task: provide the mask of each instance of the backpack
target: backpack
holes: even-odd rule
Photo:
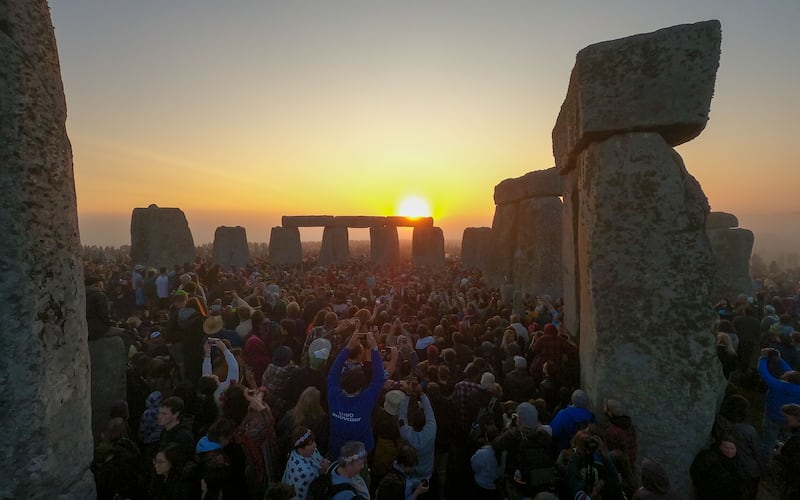
[[[525,490],[534,494],[540,491],[546,491],[555,484],[554,461],[552,457],[549,437],[539,436],[535,434],[529,435],[522,431],[517,451],[517,465],[522,474],[522,479],[525,483]]]
[[[356,500],[363,499],[358,494],[356,489],[350,484],[345,483],[333,485],[331,474],[338,465],[338,462],[333,461],[326,471],[315,478],[309,485],[307,499],[310,500],[329,500],[337,494],[343,491],[351,491],[356,495],[352,498]]]
[[[492,397],[487,406],[480,408],[477,415],[470,428],[469,435],[469,440],[473,445],[482,446],[484,442],[486,427],[495,423],[494,412],[494,408],[497,402],[497,397]]]

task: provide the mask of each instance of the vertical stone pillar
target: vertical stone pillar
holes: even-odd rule
[[[561,173],[571,175],[576,168],[578,198],[569,198],[575,187],[567,187],[567,222],[574,230],[565,237],[565,258],[577,260],[578,276],[567,276],[568,294],[574,295],[579,283],[581,381],[597,410],[606,397],[623,400],[639,431],[639,457],[653,456],[665,464],[677,496],[691,499],[690,463],[698,451],[706,445],[725,382],[715,352],[711,323],[713,317],[710,296],[715,263],[705,228],[708,205],[701,188],[671,148],[695,138],[706,127],[720,57],[721,25],[714,20],[669,28],[588,46],[578,53],[565,99],[552,133],[554,158]],[[576,241],[575,253],[567,247]],[[675,429],[680,429],[680,439],[675,439]]]
[[[469,227],[464,230],[462,238],[461,253],[461,263],[467,269],[476,268],[485,272],[489,263],[493,242],[491,228],[485,227]]]
[[[373,263],[384,264],[393,264],[399,262],[400,258],[399,245],[399,240],[397,227],[387,227],[370,227],[370,259]]]
[[[562,201],[557,197],[526,198],[518,203],[517,218],[517,233],[511,272],[515,290],[529,293],[533,296],[547,294],[554,298],[562,296],[563,291],[562,258]]]
[[[578,156],[580,203],[578,230],[581,291],[581,381],[597,408],[606,397],[625,401],[640,431],[639,456],[660,457],[671,477],[684,491],[693,457],[707,441],[725,381],[716,358],[711,330],[710,285],[715,269],[712,251],[704,228],[708,205],[700,185],[686,170],[680,158],[658,133],[630,133],[594,143]],[[675,439],[675,429],[680,427],[680,439]]]
[[[184,213],[178,208],[161,208],[154,204],[146,208],[135,208],[132,213],[131,224],[131,260],[135,263],[171,267],[175,265],[194,261],[196,252],[191,231]]]
[[[299,229],[298,227],[284,227],[276,226],[271,229],[268,260],[271,264],[284,265],[295,264],[301,262],[303,257]]]
[[[577,234],[579,211],[579,193],[577,184],[578,176],[578,169],[573,169],[564,176],[565,192],[563,202],[562,229],[562,264],[563,276],[562,280],[564,303],[564,322],[570,333],[580,339],[580,295],[581,285],[578,267],[579,263]]]
[[[43,0],[6,0],[0,2],[0,193],[0,231],[4,238],[0,250],[0,335],[2,339],[2,360],[0,364],[0,478],[0,498],[51,499],[89,499],[96,495],[89,467],[93,456],[89,386],[90,372],[85,314],[85,294],[76,207],[71,148],[65,129],[66,107],[55,41],[47,3]]]
[[[444,239],[441,227],[415,227],[412,234],[412,260],[415,265],[440,266],[445,264],[444,245]]]
[[[344,227],[326,226],[323,231],[322,242],[318,261],[319,265],[344,264],[349,260],[349,249],[348,228]]]
[[[716,262],[716,270],[712,295],[714,301],[724,297],[733,301],[738,294],[752,295],[752,282],[749,272],[749,263],[754,242],[754,236],[752,231],[738,228],[738,220],[734,215],[721,212],[711,212],[706,222],[706,233],[710,241]]]
[[[213,251],[213,262],[225,268],[233,267],[242,268],[246,267],[250,259],[246,232],[245,228],[240,226],[232,227],[220,226],[215,231]]]
[[[518,202],[504,205],[497,205],[492,224],[492,238],[493,242],[489,264],[484,276],[488,286],[501,288],[501,286],[512,282],[513,260],[517,242],[518,210]]]

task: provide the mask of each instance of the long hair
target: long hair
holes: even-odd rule
[[[320,403],[320,391],[316,387],[310,386],[305,389],[300,395],[294,409],[294,426],[302,426],[311,427],[314,422],[321,416],[326,414]]]

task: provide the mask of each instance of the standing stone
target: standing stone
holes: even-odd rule
[[[552,297],[561,297],[563,292],[562,257],[562,201],[556,197],[530,198],[518,203],[517,218],[517,240],[514,252],[512,273],[515,290],[526,292],[533,296],[546,294]]]
[[[513,260],[517,242],[518,204],[514,203],[506,205],[497,205],[492,224],[492,249],[488,267],[485,273],[485,281],[489,287],[500,287],[504,284],[512,282]]]
[[[639,432],[639,456],[658,457],[669,472],[679,498],[690,498],[689,466],[697,452],[706,445],[725,383],[716,355],[711,327],[710,286],[716,266],[704,227],[709,205],[699,184],[686,170],[680,157],[658,133],[629,133],[590,145],[578,158],[580,202],[578,232],[581,291],[581,381],[597,409],[606,397],[625,401]],[[680,428],[680,439],[676,439],[676,428]]]
[[[416,265],[441,266],[445,264],[444,238],[441,227],[414,227],[412,235],[412,262]]]
[[[345,264],[349,259],[349,248],[348,227],[324,227],[323,234],[318,264],[324,266],[335,264]]]
[[[131,226],[131,259],[134,263],[150,265],[157,267],[165,266],[170,268],[175,265],[195,261],[195,248],[192,236],[185,214],[179,208],[160,208],[154,204],[146,208],[135,208],[132,213]]]
[[[284,227],[276,226],[271,229],[268,254],[268,259],[270,263],[278,265],[287,265],[300,263],[303,258],[299,228],[297,227]]]
[[[87,499],[95,497],[94,481],[89,468],[94,453],[90,425],[89,360],[85,314],[85,299],[71,150],[65,127],[66,107],[55,40],[47,3],[43,0],[0,0],[0,193],[0,230],[4,236],[0,251],[0,334],[2,341],[0,377],[0,498],[29,499]]]
[[[397,227],[370,227],[370,259],[373,263],[382,264],[393,264],[399,262],[400,258],[399,245],[399,240]]]
[[[579,261],[577,235],[579,207],[578,175],[577,170],[573,169],[564,175],[565,192],[563,199],[562,230],[562,262],[563,276],[562,280],[564,304],[564,322],[569,332],[576,338],[580,338],[580,305],[581,285],[578,267]]]
[[[706,231],[715,257],[716,269],[712,299],[715,301],[723,297],[733,300],[740,294],[751,295],[753,290],[749,270],[749,264],[754,242],[754,235],[751,230],[737,228],[727,229],[710,229],[707,224]]]
[[[465,269],[469,269],[476,268],[485,271],[488,266],[490,261],[493,243],[492,229],[488,227],[469,227],[464,230],[462,238],[461,251],[461,262]]]
[[[240,226],[232,227],[220,226],[215,231],[213,257],[213,262],[225,268],[235,267],[242,268],[246,267],[250,259],[246,233],[246,229]]]

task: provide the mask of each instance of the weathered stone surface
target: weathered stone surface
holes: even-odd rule
[[[127,358],[123,341],[118,337],[108,337],[89,342],[89,346],[91,374],[91,389],[92,431],[97,443],[109,419],[109,411],[113,403],[119,400],[126,400],[127,396],[126,374]]]
[[[445,264],[444,240],[443,230],[439,227],[415,227],[412,234],[412,262],[416,265],[440,266]]]
[[[349,250],[348,231],[347,227],[324,227],[320,253],[318,259],[318,264],[325,266],[333,264],[345,264],[349,259]]]
[[[710,212],[706,220],[706,229],[720,229],[737,228],[739,224],[738,219],[734,214],[723,212]]]
[[[488,227],[469,227],[464,230],[462,238],[461,251],[461,263],[467,269],[477,268],[484,271],[488,266],[490,261],[493,243],[492,229]]]
[[[597,408],[603,399],[614,398],[625,402],[639,433],[639,456],[657,456],[665,466],[680,498],[690,498],[689,466],[697,452],[706,444],[725,383],[716,355],[711,327],[710,285],[714,272],[714,259],[704,228],[709,205],[697,181],[687,172],[679,155],[656,133],[630,133],[592,144],[578,158],[580,201],[578,218],[581,295],[581,381]],[[680,439],[675,439],[675,429],[680,427]]]
[[[489,287],[499,287],[504,284],[512,282],[513,261],[517,240],[518,203],[503,205],[496,205],[492,226],[492,236],[493,242],[491,256],[485,274],[485,281]]]
[[[548,169],[530,172],[518,178],[505,179],[495,187],[494,194],[494,200],[495,204],[500,205],[511,203],[534,197],[557,197],[563,195],[564,185],[564,181],[563,176],[559,175],[556,166]]]
[[[370,260],[375,263],[384,264],[390,264],[399,262],[400,258],[399,245],[399,240],[397,227],[374,227],[370,228]]]
[[[554,157],[558,168],[567,170],[574,167],[576,157],[590,142],[602,140],[615,134],[633,131],[650,131],[660,133],[669,144],[673,146],[689,141],[703,130],[707,122],[720,54],[721,30],[719,21],[713,20],[699,23],[675,26],[648,33],[590,45],[579,52],[570,79],[568,91],[552,133]]]
[[[85,314],[85,294],[78,227],[71,148],[65,129],[66,108],[55,41],[47,3],[43,0],[0,0],[0,191],[0,231],[4,237],[0,250],[0,333],[3,349],[0,358],[0,475],[0,498],[29,499],[94,499],[94,483],[89,468],[93,455],[90,425],[89,360]]]
[[[562,280],[564,304],[564,322],[569,332],[577,338],[580,338],[580,296],[581,286],[579,278],[579,260],[577,235],[580,194],[578,190],[578,170],[574,169],[564,175],[565,191],[563,199],[562,230],[562,260],[563,276]]]
[[[563,211],[561,199],[555,197],[547,198],[531,198],[519,202],[517,213],[517,236],[513,259],[512,276],[515,290],[527,292],[534,296],[547,294],[553,297],[561,297],[563,292],[562,253],[562,223]]]
[[[284,227],[276,226],[271,229],[268,259],[270,263],[280,265],[295,264],[301,262],[303,257],[299,229],[296,227]]]
[[[416,218],[399,216],[390,216],[386,217],[376,216],[340,216],[310,215],[308,216],[282,216],[282,225],[285,227],[342,227],[359,228],[382,227],[433,227],[433,220],[431,217],[420,217]]]
[[[193,261],[195,257],[195,246],[187,220],[183,212],[177,208],[161,208],[155,205],[151,205],[146,208],[135,208],[132,213],[131,226],[131,259],[134,263],[152,265],[156,267],[163,266],[171,267],[175,265]]]
[[[723,297],[733,300],[740,294],[752,295],[752,281],[749,274],[749,264],[754,242],[754,235],[751,230],[737,228],[733,229],[711,229],[707,227],[706,231],[715,257],[716,269],[712,299],[716,300]]]
[[[250,259],[246,232],[245,228],[240,226],[232,227],[220,226],[215,231],[213,254],[213,261],[224,268],[228,268],[233,267],[242,268],[246,267]]]

